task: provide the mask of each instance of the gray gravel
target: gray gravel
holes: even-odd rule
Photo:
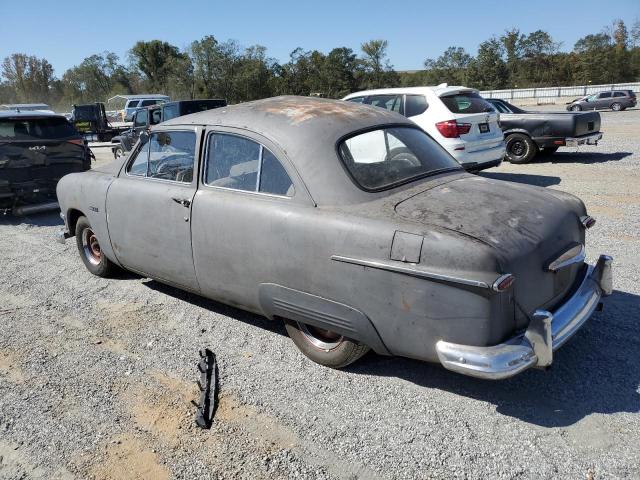
[[[563,150],[534,164],[519,166],[503,165],[482,175],[569,191],[580,196],[599,222],[589,234],[587,247],[591,261],[602,251],[615,256],[615,293],[577,336],[558,352],[551,371],[529,371],[513,379],[495,383],[466,378],[426,363],[371,355],[344,371],[334,371],[310,363],[290,343],[282,325],[131,275],[109,281],[89,275],[78,257],[73,240],[62,246],[52,240],[60,222],[55,214],[0,220],[0,479],[142,478],[392,478],[640,478],[640,300],[638,251],[640,247],[640,109],[617,113],[603,113],[604,140],[596,147]],[[217,352],[223,397],[211,431],[198,430],[193,423],[197,350],[205,345]],[[108,158],[108,152],[99,151],[99,162]]]

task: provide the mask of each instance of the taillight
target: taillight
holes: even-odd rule
[[[84,146],[84,140],[82,139],[71,139],[73,140],[68,140],[68,143],[76,144],[77,145]]]
[[[465,123],[458,123],[454,120],[445,121],[436,123],[436,126],[441,135],[446,138],[458,138],[460,135],[469,133],[471,128],[471,124]]]
[[[492,289],[497,292],[503,292],[507,290],[512,286],[515,281],[515,276],[511,274],[506,274],[499,277],[492,285]]]

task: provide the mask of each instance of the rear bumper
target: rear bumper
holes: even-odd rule
[[[573,137],[565,138],[565,146],[577,146],[586,144],[591,145],[597,145],[597,143],[604,135],[600,132],[596,132],[596,133],[579,137]]]
[[[589,265],[581,284],[573,295],[563,304],[553,312],[537,310],[534,314],[526,332],[496,346],[483,347],[455,344],[443,341],[437,342],[436,349],[441,364],[447,369],[467,375],[485,379],[504,379],[515,375],[531,367],[547,367],[551,365],[554,351],[560,347],[578,331],[597,307],[601,297],[612,294],[612,258],[602,254],[595,266]]]
[[[500,142],[497,146],[480,150],[472,151],[460,151],[447,147],[448,152],[467,170],[479,170],[499,165],[505,154],[505,146],[504,142]]]

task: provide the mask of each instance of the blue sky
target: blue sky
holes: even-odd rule
[[[389,40],[389,59],[397,70],[420,69],[426,57],[435,58],[450,45],[461,46],[474,54],[480,42],[514,26],[527,33],[539,29],[546,30],[569,51],[580,36],[600,31],[616,17],[621,17],[629,26],[640,17],[640,0],[613,0],[609,1],[573,0],[502,2],[492,0],[424,1],[343,1],[327,0],[306,5],[303,1],[255,1],[153,0],[145,2],[85,1],[68,0],[58,1],[32,0],[19,2],[0,0],[0,60],[12,52],[20,52],[48,58],[59,76],[68,68],[81,62],[86,56],[107,50],[116,52],[123,60],[128,49],[138,40],[162,39],[184,49],[193,40],[211,34],[220,40],[235,39],[242,45],[262,44],[267,47],[269,56],[284,62],[295,47],[328,51],[333,47],[346,46],[358,51],[362,42],[376,37]]]

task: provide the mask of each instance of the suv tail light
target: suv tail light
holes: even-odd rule
[[[84,140],[82,139],[71,139],[73,140],[68,140],[68,143],[70,143],[82,146],[84,145]]]
[[[467,123],[458,123],[454,120],[445,121],[436,123],[436,127],[443,137],[448,138],[458,138],[460,135],[469,133],[471,128],[471,124]]]

